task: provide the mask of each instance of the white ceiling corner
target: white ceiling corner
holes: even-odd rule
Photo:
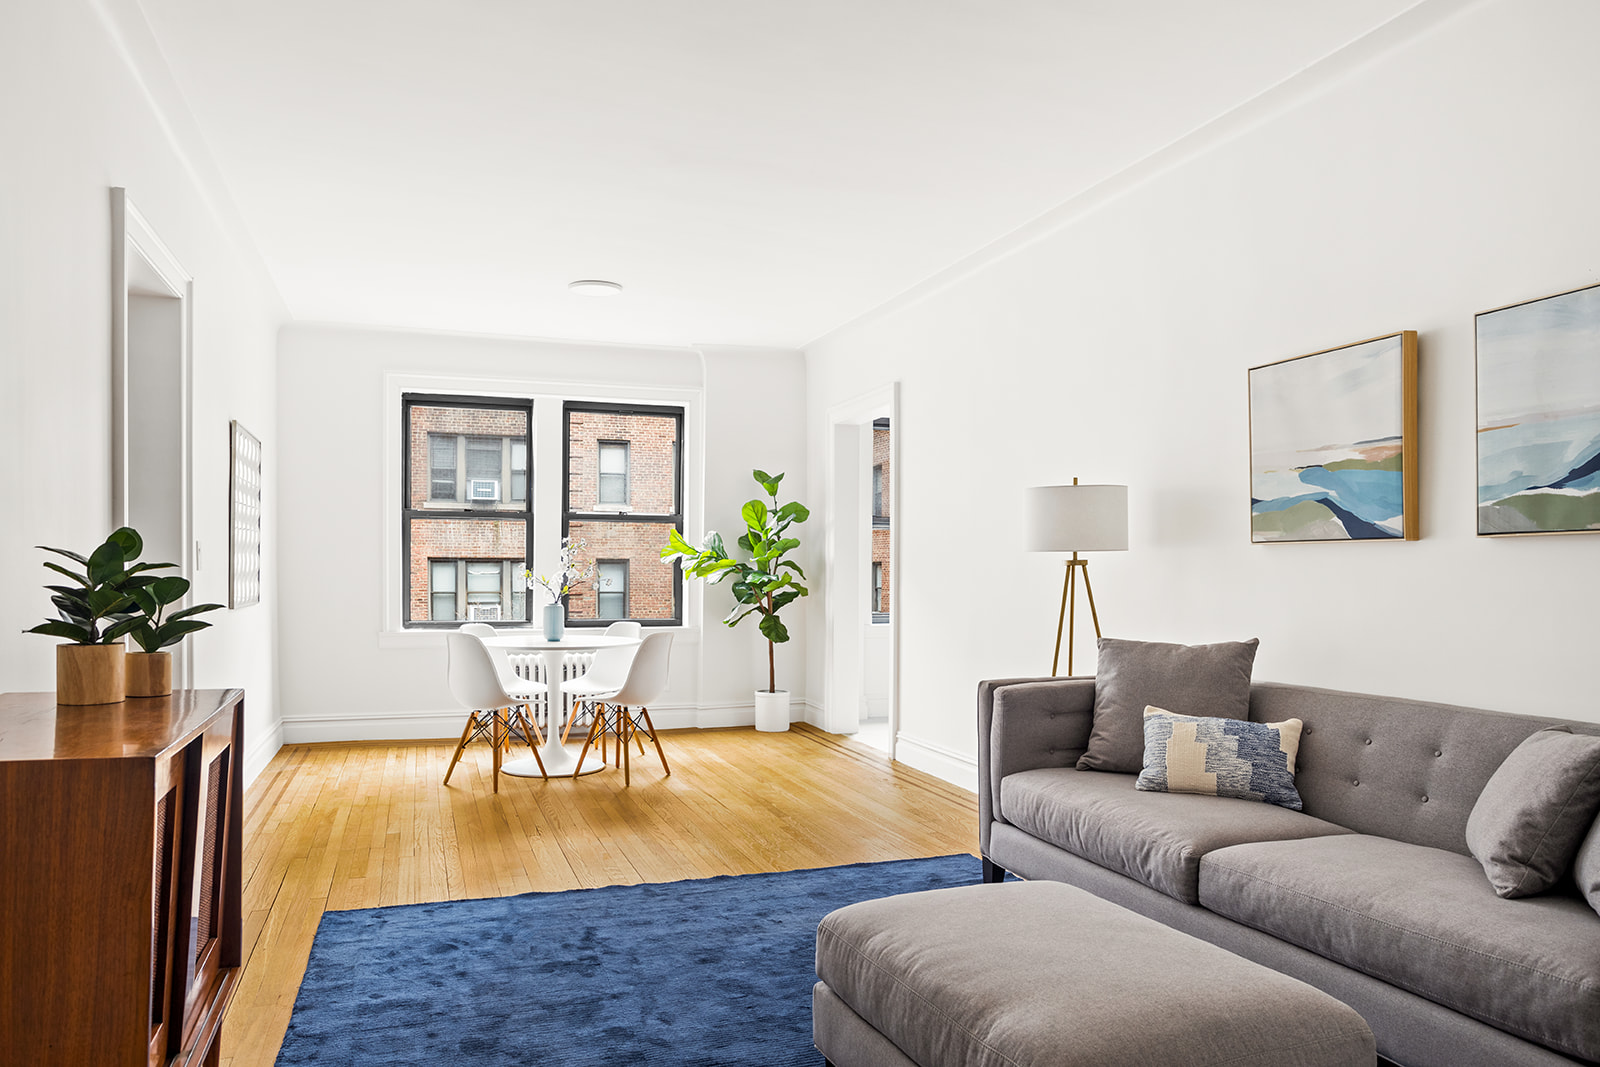
[[[581,5],[541,0],[274,0],[138,0],[205,140],[293,316],[303,320],[630,343],[798,347],[873,308],[1386,23],[1417,0],[1123,0],[1017,0],[1003,5],[970,0],[779,3],[768,0],[595,0]],[[577,278],[615,279],[626,292],[599,302],[566,291]]]

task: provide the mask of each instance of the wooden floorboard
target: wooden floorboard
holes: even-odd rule
[[[779,870],[976,851],[976,800],[972,795],[845,738],[800,725],[789,733],[765,734],[748,729],[662,732],[672,775],[665,776],[655,750],[633,751],[631,788],[614,769],[574,781],[501,778],[499,795],[491,792],[489,748],[471,745],[446,787],[442,782],[454,741],[288,745],[277,754],[246,796],[244,858],[244,968],[224,1026],[223,1067],[270,1067],[277,1057],[320,918],[325,911]]]

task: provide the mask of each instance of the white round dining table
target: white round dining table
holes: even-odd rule
[[[539,752],[544,765],[542,773],[538,761],[531,756],[509,761],[502,765],[501,773],[525,777],[570,776],[578,769],[581,746],[568,746],[561,743],[557,720],[564,707],[562,692],[563,657],[568,653],[598,651],[602,649],[640,645],[641,638],[607,636],[602,633],[576,634],[569,630],[560,640],[549,640],[541,634],[506,635],[484,640],[487,646],[509,652],[536,652],[541,654],[551,710],[545,741]],[[596,758],[584,760],[583,774],[596,773],[608,767],[604,760]]]

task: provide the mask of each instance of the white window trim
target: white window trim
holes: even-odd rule
[[[494,377],[461,377],[387,372],[382,387],[384,449],[380,616],[377,635],[379,648],[442,647],[444,631],[407,629],[403,626],[402,579],[403,558],[400,516],[404,462],[402,398],[405,393],[447,393],[534,400],[534,442],[529,471],[533,484],[535,560],[529,564],[537,572],[552,571],[561,536],[562,488],[559,465],[542,477],[538,457],[562,455],[563,401],[676,405],[684,408],[684,440],[682,444],[684,537],[695,544],[704,537],[705,425],[703,389],[574,383]],[[683,624],[649,628],[678,633],[680,642],[698,643],[704,617],[704,582],[683,581]],[[533,615],[541,592],[529,589],[529,614]]]

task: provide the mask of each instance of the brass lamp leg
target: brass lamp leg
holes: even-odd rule
[[[1052,677],[1058,673],[1059,654],[1062,640],[1063,627],[1066,617],[1068,603],[1070,596],[1074,570],[1069,562],[1064,578],[1060,612],[1058,616],[1058,629],[1055,647],[1055,651],[1052,661]],[[1070,662],[1070,640],[1069,642],[1069,664]]]
[[[1058,673],[1059,659],[1064,627],[1068,653],[1068,676],[1074,675],[1074,646],[1076,603],[1076,576],[1081,571],[1097,639],[1102,636],[1088,572],[1088,561],[1079,559],[1075,551],[1071,560],[1067,561],[1058,626],[1055,654],[1052,661],[1052,677]]]
[[[1084,560],[1082,564],[1084,583],[1097,638],[1103,636],[1101,632],[1089,578],[1088,567],[1088,561]]]

